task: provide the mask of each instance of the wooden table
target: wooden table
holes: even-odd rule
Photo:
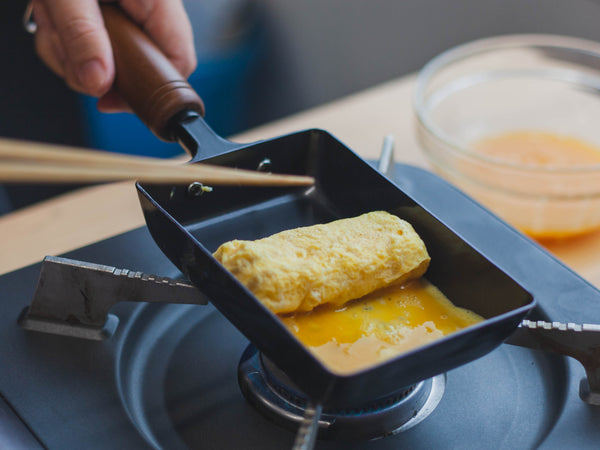
[[[70,193],[13,213],[0,218],[0,275],[37,262],[47,255],[57,255],[127,231],[143,225],[144,221],[138,201],[133,182],[125,182],[92,187]],[[414,76],[408,76],[375,87],[331,103],[260,127],[234,137],[233,141],[250,142],[308,128],[322,128],[330,132],[363,157],[377,159],[385,135],[394,135],[396,161],[424,167],[428,167],[419,148],[414,130],[415,118],[412,109],[412,91],[414,84]],[[548,245],[547,248],[566,264],[596,286],[600,287],[600,232],[570,241]]]

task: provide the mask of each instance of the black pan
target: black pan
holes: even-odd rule
[[[202,109],[191,87],[179,78],[172,78],[173,68],[164,68],[166,58],[149,57],[146,43],[136,57],[119,55],[128,34],[120,31],[117,38],[112,34],[117,62],[117,87],[140,117],[163,139],[179,141],[193,156],[191,161],[254,170],[266,167],[275,172],[314,176],[316,183],[311,188],[291,187],[284,188],[224,186],[200,195],[187,185],[138,185],[139,196],[148,228],[161,250],[265,356],[288,376],[309,399],[326,407],[346,408],[359,406],[401,390],[405,387],[471,361],[491,351],[508,337],[534,305],[532,296],[508,276],[427,210],[427,205],[419,204],[326,131],[313,129],[251,144],[233,143],[216,135],[202,118]],[[213,258],[212,253],[220,243],[233,239],[257,239],[286,229],[326,222],[375,210],[385,210],[411,223],[424,241],[431,256],[431,264],[426,276],[457,306],[470,309],[487,320],[376,366],[347,376],[340,376],[327,369],[289,332],[278,318],[268,310],[243,286]],[[139,107],[140,99],[156,99],[162,96],[165,100],[154,103],[160,117],[153,117],[153,108]],[[161,80],[158,94],[147,88],[158,84],[148,78]],[[128,87],[121,81],[127,79],[139,80]],[[166,84],[177,88],[165,91]],[[186,95],[170,95],[179,90]]]

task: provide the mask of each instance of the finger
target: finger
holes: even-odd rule
[[[188,77],[194,70],[197,64],[192,29],[190,22],[181,0],[121,0],[121,6],[144,30],[153,40],[184,77]]]
[[[64,50],[56,32],[49,18],[47,11],[43,2],[35,1],[33,4],[33,8],[36,25],[35,42],[36,52],[45,64],[56,74],[61,77],[64,77],[64,67],[66,58]]]
[[[98,4],[96,0],[51,0],[45,0],[49,19],[55,29],[65,53],[64,77],[68,85],[74,89],[95,96],[100,96],[106,93],[112,84],[114,76],[114,66],[109,38],[104,27],[102,18]]]
[[[64,78],[65,70],[65,65],[64,52],[59,41],[58,37],[55,33],[43,31],[40,28],[40,32],[36,32],[35,45],[36,51],[42,61],[57,75],[62,78]]]
[[[96,105],[98,110],[105,113],[128,112],[132,112],[129,106],[115,90],[111,88],[106,94],[99,98]]]

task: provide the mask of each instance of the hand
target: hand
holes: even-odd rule
[[[35,34],[36,52],[50,69],[65,80],[68,86],[81,93],[98,97],[98,109],[105,112],[115,112],[128,110],[127,104],[111,89],[114,80],[115,70],[111,46],[103,21],[97,0],[33,0],[33,16],[38,28]],[[192,29],[181,0],[120,0],[120,6],[153,40],[186,79],[196,67],[196,57],[194,47]]]

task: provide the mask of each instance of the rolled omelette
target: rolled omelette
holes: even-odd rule
[[[329,223],[291,229],[255,241],[233,240],[222,244],[214,254],[215,258],[245,286],[268,308],[275,313],[305,312],[325,303],[340,305],[394,283],[399,283],[422,276],[428,268],[430,258],[424,243],[409,223],[385,211],[375,211],[351,218],[337,220]]]

